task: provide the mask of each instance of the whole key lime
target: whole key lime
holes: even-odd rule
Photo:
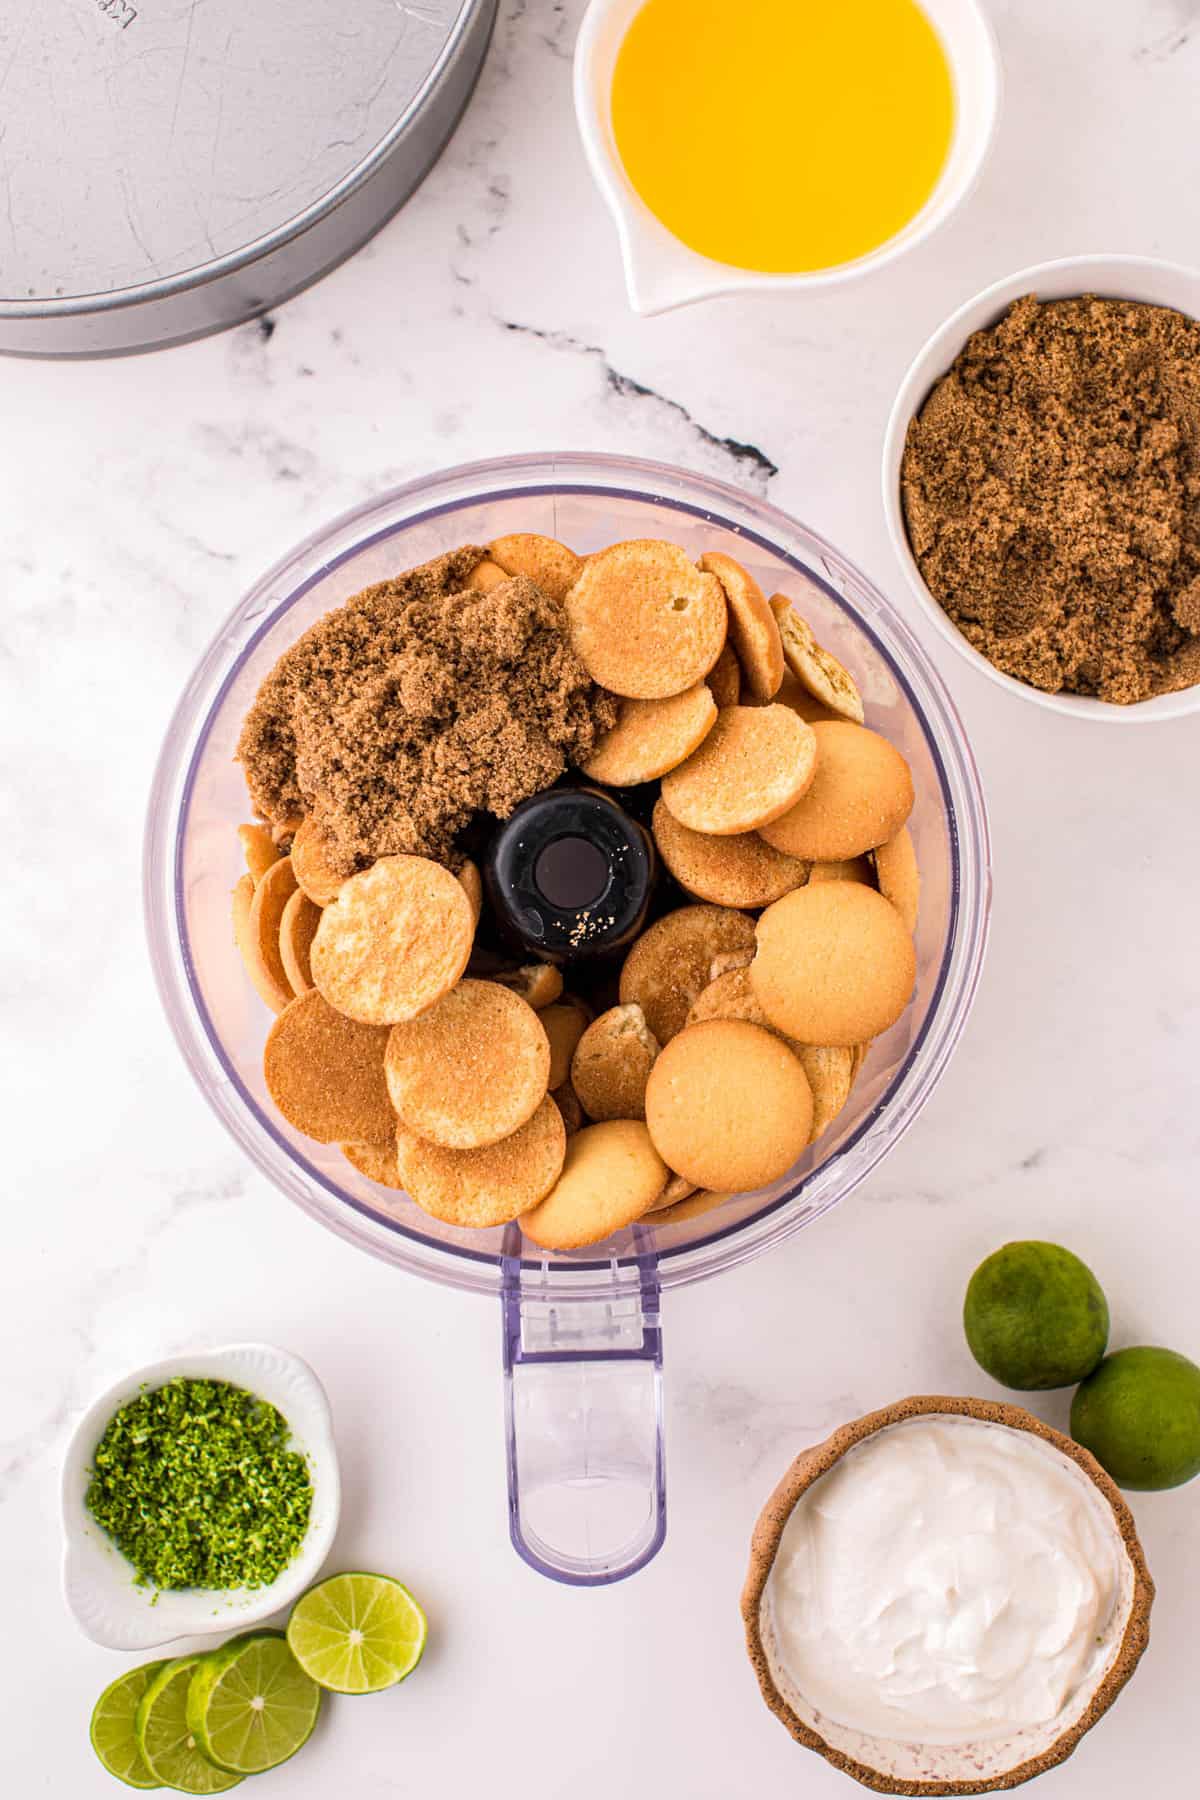
[[[990,1255],[976,1270],[969,1283],[964,1304],[964,1327],[969,1347],[980,1366],[997,1381],[1015,1390],[1048,1390],[1078,1383],[1091,1373],[1105,1353],[1110,1317],[1104,1293],[1090,1269],[1073,1253],[1054,1243],[1031,1240],[1009,1243]]]
[[[1132,1490],[1162,1490],[1180,1485],[1200,1474],[1200,1367],[1182,1355],[1159,1347],[1131,1347],[1107,1356],[1076,1392],[1071,1409],[1071,1435],[1097,1459],[1119,1487]]]

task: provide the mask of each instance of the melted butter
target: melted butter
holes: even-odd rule
[[[953,132],[954,104],[950,71],[939,38],[915,0],[658,0],[649,0],[633,21],[618,55],[612,95],[612,119],[618,150],[633,186],[659,220],[688,247],[717,261],[762,272],[802,272],[830,267],[862,257],[901,231],[929,199],[945,163]]]

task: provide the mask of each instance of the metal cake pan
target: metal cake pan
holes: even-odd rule
[[[283,301],[351,255],[404,203],[437,159],[470,96],[489,42],[498,0],[122,0],[0,0],[0,351],[48,358],[111,355],[155,348],[229,327]]]

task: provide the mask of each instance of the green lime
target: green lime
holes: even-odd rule
[[[153,1679],[139,1703],[136,1716],[137,1743],[146,1764],[160,1784],[189,1794],[208,1795],[223,1792],[241,1783],[242,1777],[216,1768],[203,1754],[187,1724],[186,1709],[188,1691],[195,1672],[206,1659],[200,1656],[188,1656],[165,1663]]]
[[[90,1727],[90,1741],[98,1758],[108,1772],[131,1788],[154,1789],[162,1785],[151,1773],[139,1750],[135,1728],[137,1708],[151,1681],[164,1665],[161,1660],[128,1671],[112,1682],[100,1696],[93,1711]]]
[[[350,1573],[328,1579],[309,1591],[294,1608],[287,1629],[287,1641],[301,1666],[319,1685],[345,1694],[361,1694],[383,1690],[405,1678],[420,1661],[427,1635],[426,1617],[404,1585],[388,1577],[364,1573]]]
[[[1133,1490],[1159,1490],[1179,1486],[1200,1474],[1200,1368],[1182,1355],[1158,1347],[1133,1347],[1108,1356],[1078,1389],[1071,1408],[1071,1433],[1098,1461],[1120,1487]]]
[[[1017,1390],[1045,1390],[1071,1385],[1088,1376],[1104,1355],[1109,1329],[1109,1313],[1104,1293],[1090,1269],[1071,1252],[1055,1244],[1037,1241],[1008,1243],[985,1260],[971,1278],[965,1298],[963,1320],[968,1344],[979,1365],[999,1383]]]
[[[250,1776],[283,1764],[306,1743],[315,1726],[321,1703],[321,1689],[299,1666],[282,1633],[259,1633],[236,1639],[202,1661],[191,1680],[186,1705],[187,1724],[200,1749],[211,1762],[232,1773]]]

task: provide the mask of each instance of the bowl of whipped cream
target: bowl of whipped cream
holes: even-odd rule
[[[1147,1645],[1154,1589],[1131,1516],[1117,1489],[1088,1452],[1019,1407],[980,1400],[923,1395],[859,1418],[797,1457],[759,1515],[742,1603],[749,1652],[766,1703],[797,1741],[871,1789],[898,1794],[963,1794],[1011,1788],[1064,1761],[1124,1688]]]

